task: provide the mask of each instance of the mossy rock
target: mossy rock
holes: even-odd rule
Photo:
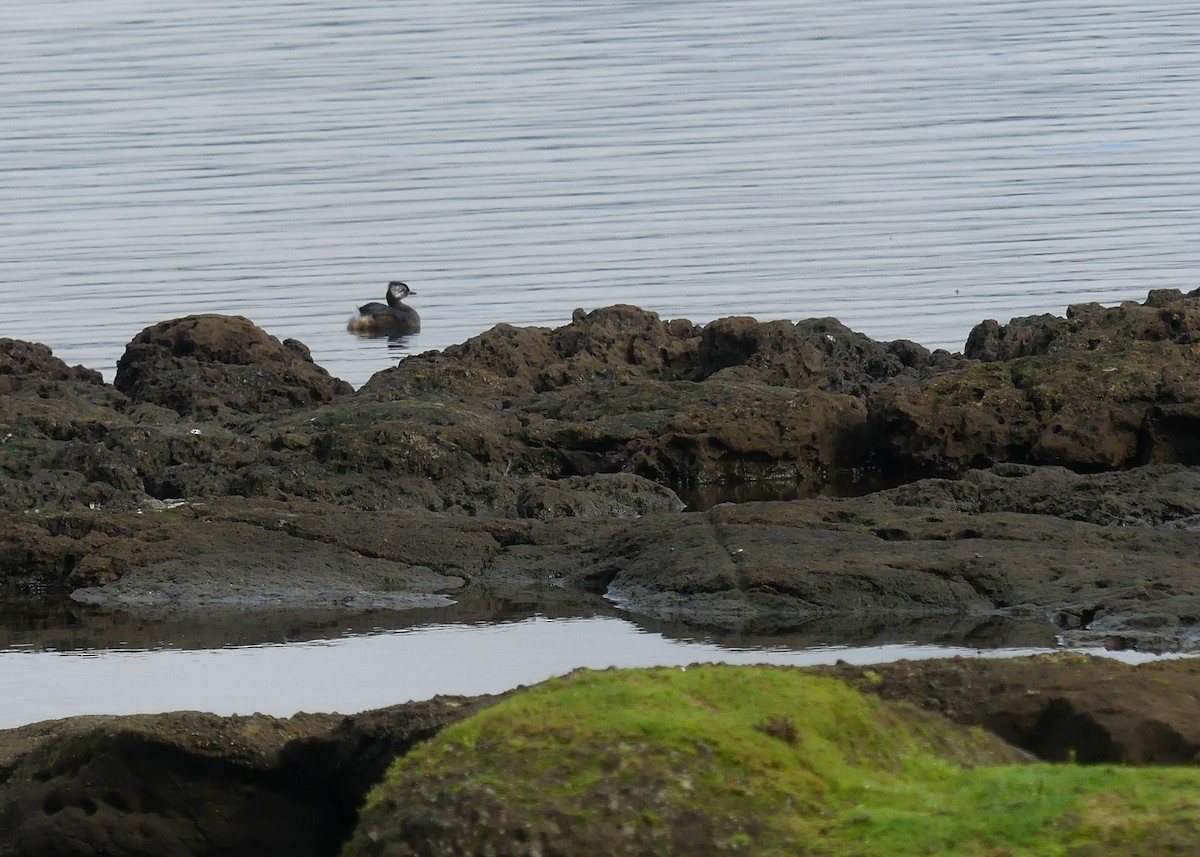
[[[977,730],[968,730],[916,709],[865,697],[841,682],[789,669],[707,666],[679,669],[580,672],[521,693],[452,727],[394,764],[385,780],[371,794],[345,855],[682,855],[714,853],[860,855],[1080,854],[1100,845],[1118,850],[1095,853],[1154,853],[1184,839],[1200,820],[1200,772],[1190,769],[1093,767],[1028,763],[1028,756]]]

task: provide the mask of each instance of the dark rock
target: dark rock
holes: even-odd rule
[[[903,506],[927,509],[942,509],[970,515],[998,512],[1030,513],[1106,526],[1169,526],[1188,530],[1195,529],[1200,511],[1200,469],[1179,465],[1156,465],[1115,472],[1083,476],[1065,468],[1006,463],[983,470],[968,471],[961,480],[927,479],[878,493],[877,497]]]
[[[684,320],[667,321],[628,305],[576,313],[571,323],[555,330],[499,326],[460,346],[408,359],[395,369],[379,373],[356,395],[312,364],[302,343],[280,343],[243,319],[199,315],[150,327],[132,341],[118,367],[117,384],[132,400],[110,391],[84,426],[68,396],[41,420],[41,433],[60,443],[37,448],[37,458],[12,457],[11,482],[0,484],[0,509],[68,503],[72,492],[92,506],[132,509],[150,498],[239,496],[315,500],[368,509],[419,508],[511,515],[579,514],[594,500],[567,479],[605,475],[639,476],[679,490],[721,483],[770,483],[813,492],[870,453],[860,444],[865,415],[859,392],[871,385],[932,370],[937,360],[914,343],[879,344],[828,319],[796,324],[731,318],[700,329]],[[33,492],[19,481],[35,475],[60,474]],[[532,500],[550,480],[560,497],[550,503]],[[48,420],[61,414],[72,422],[60,426]]]
[[[351,387],[312,362],[306,348],[294,342],[286,346],[244,318],[213,315],[198,315],[159,323],[142,331],[133,339],[118,362],[115,387],[136,402],[147,402],[169,408],[182,416],[199,420],[217,419],[231,414],[259,414],[320,404],[353,391]]]
[[[735,380],[747,379],[776,386],[803,387],[823,387],[829,384],[825,371],[823,355],[792,323],[785,321],[762,323],[747,317],[730,317],[717,320],[704,327],[701,336],[696,373],[697,380],[725,372]]]
[[[0,395],[11,393],[28,385],[49,382],[76,382],[96,386],[103,385],[101,373],[80,366],[70,367],[54,356],[49,348],[45,345],[4,338],[0,338]]]
[[[968,337],[964,350],[964,356],[970,359],[977,359],[985,362],[1008,361],[1031,355],[1047,353],[1056,341],[1064,332],[1064,319],[1048,314],[1013,319],[1006,325],[1001,326],[994,320],[986,320],[973,328]]]
[[[75,506],[123,500],[127,491],[123,474],[114,472],[115,484],[100,483],[59,459],[70,446],[92,446],[102,441],[112,426],[129,423],[124,411],[128,400],[114,389],[104,384],[99,373],[79,367],[69,368],[44,346],[7,339],[0,341],[0,510],[24,510],[47,505]]]
[[[226,718],[195,712],[117,717],[85,717],[42,723],[0,733],[0,853],[14,857],[109,855],[319,855],[333,855],[352,830],[363,795],[397,755],[490,702],[489,698],[439,698],[350,717],[300,714],[286,720],[259,715]]]
[[[648,514],[680,511],[684,505],[673,492],[647,479],[631,474],[599,474],[588,477],[571,477],[562,481],[532,480],[524,483],[517,500],[517,517],[544,520],[589,517],[635,519]]]
[[[784,321],[762,323],[750,318],[732,317],[717,320],[704,327],[701,336],[696,379],[715,377],[728,381],[806,389],[811,388],[860,397],[879,384],[891,381],[914,380],[925,370],[942,363],[944,352],[936,358],[925,348],[906,339],[884,344],[852,330],[833,318],[809,319],[794,324]]]
[[[1200,342],[1200,296],[1159,289],[1143,304],[1128,302],[1112,309],[1091,305],[1074,306],[1066,318],[1042,316],[1014,320],[1004,327],[987,321],[972,332],[966,356],[992,361],[939,373],[914,386],[889,385],[875,389],[869,397],[868,443],[877,450],[880,466],[913,475],[959,475],[968,468],[1006,461],[1061,465],[1085,472],[1120,469],[1148,463],[1200,464],[1200,385],[1194,370],[1196,342]]]
[[[1192,660],[1169,661],[1133,666],[1106,659],[1075,655],[1056,655],[1014,659],[961,659],[900,662],[863,667],[846,665],[816,670],[851,681],[858,689],[892,700],[901,700],[938,711],[958,723],[982,727],[1047,761],[1116,764],[1194,764],[1200,756],[1200,673]]]
[[[930,354],[909,343],[895,346],[896,353],[830,320],[794,325],[787,321],[761,324],[750,319],[723,319],[701,329],[681,320],[667,322],[634,307],[618,306],[587,313],[577,311],[571,324],[554,330],[500,326],[457,347],[404,360],[397,368],[379,373],[354,397],[362,403],[421,403],[421,410],[443,423],[436,436],[406,419],[406,435],[443,452],[437,460],[446,471],[423,474],[436,480],[453,473],[486,476],[561,478],[610,473],[634,473],[675,488],[724,482],[783,481],[815,490],[862,453],[856,439],[865,420],[861,400],[846,393],[929,364]],[[345,423],[337,430],[357,439],[361,430]],[[368,439],[362,446],[377,458],[376,444]]]
[[[994,615],[1059,624],[1063,644],[1190,650],[1198,644],[1195,624],[1200,615],[1200,585],[1193,579],[1194,558],[1200,550],[1200,533],[1177,528],[1124,527],[1120,529],[1045,515],[998,512],[961,513],[922,506],[896,506],[879,499],[816,500],[717,507],[704,513],[673,517],[653,516],[602,534],[603,545],[572,549],[577,568],[566,577],[574,587],[601,593],[630,612],[664,621],[778,634],[820,617],[919,614]],[[1093,494],[1096,518],[1103,519],[1104,496]],[[1058,617],[1073,613],[1091,620],[1064,624]],[[1153,508],[1156,500],[1128,500],[1131,507]],[[1085,490],[1074,504],[1078,514],[1086,505]]]
[[[701,327],[622,305],[584,313],[558,329],[499,326],[457,347],[408,359],[355,392],[314,365],[302,343],[277,341],[245,320],[199,315],[147,328],[127,348],[114,389],[87,370],[66,367],[41,346],[0,340],[0,574],[15,592],[73,592],[79,602],[165,610],[432,606],[470,598],[525,604],[619,604],[628,615],[737,634],[901,622],[927,629],[1030,621],[1065,645],[1194,650],[1200,643],[1200,390],[1194,369],[1200,329],[1200,296],[1160,289],[1141,304],[1073,306],[1064,318],[1041,316],[976,327],[963,358],[905,342],[877,343],[827,318],[794,323],[725,318]],[[27,744],[0,751],[0,853],[245,853],[336,846],[368,781],[407,741],[333,720],[219,719],[182,714],[159,723],[113,719],[30,729]],[[1085,761],[1189,761],[1198,750],[1195,674],[1188,667],[1130,668],[1067,661],[1006,668],[979,661],[858,671],[864,683],[994,730],[1047,756]],[[674,487],[765,484],[810,493],[830,484],[837,470],[872,466],[896,482],[929,473],[963,478],[921,480],[867,497],[746,504],[683,514]],[[263,821],[283,834],[245,832]]]
[[[700,330],[686,320],[662,321],[657,314],[626,305],[617,305],[586,313],[577,309],[570,324],[553,330],[535,327],[519,328],[503,323],[461,345],[408,358],[397,368],[378,373],[359,391],[364,398],[390,399],[452,394],[494,397],[525,395],[566,386],[600,382],[612,383],[647,378],[669,380],[680,377],[693,367]]]
[[[231,593],[230,605],[343,603],[404,606],[442,602],[475,589],[529,599],[567,590],[606,595],[640,616],[726,628],[783,630],[806,622],[883,611],[1033,618],[1076,642],[1125,640],[1146,647],[1191,647],[1199,594],[1184,572],[1200,518],[1189,461],[1200,449],[1190,423],[1194,398],[1188,360],[1196,297],[1159,291],[1141,305],[1072,308],[1069,318],[1016,324],[993,345],[1025,355],[1002,362],[967,361],[905,342],[876,343],[828,319],[763,323],[735,317],[699,327],[622,305],[584,313],[558,329],[499,327],[445,352],[420,355],[377,375],[359,393],[346,393],[307,361],[302,344],[281,344],[240,318],[194,317],[149,328],[132,343],[120,376],[133,398],[74,375],[37,349],[9,348],[25,375],[56,386],[44,395],[20,388],[0,401],[14,434],[0,449],[0,573],[36,588],[62,588],[99,603],[207,605],[205,590]],[[817,492],[844,470],[884,464],[884,478],[964,471],[1008,461],[955,482],[921,481],[871,499],[754,505],[679,517],[678,490],[712,486],[779,486],[782,497]],[[256,571],[244,588],[209,585],[239,562]],[[1152,534],[1103,529],[1126,524],[1170,525]],[[1130,467],[1144,460],[1161,464],[1087,477],[1074,472]]]
[[[551,473],[571,475],[626,471],[675,487],[731,481],[780,480],[814,489],[824,483],[844,458],[857,450],[845,440],[866,420],[861,402],[853,397],[810,390],[732,383],[715,377],[703,383],[646,381],[600,390],[576,387],[545,394],[529,406],[530,421],[518,434],[526,448],[541,451]]]

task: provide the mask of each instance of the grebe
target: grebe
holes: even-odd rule
[[[403,336],[420,332],[421,328],[420,317],[416,311],[401,301],[414,293],[403,281],[390,281],[388,285],[385,298],[387,304],[372,302],[360,306],[357,315],[351,318],[347,326],[348,331],[358,334],[372,336]]]

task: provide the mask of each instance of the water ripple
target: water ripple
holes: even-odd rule
[[[413,283],[425,327],[409,349],[444,348],[498,322],[561,324],[574,308],[626,302],[701,322],[729,313],[779,319],[831,314],[872,335],[958,349],[978,319],[1055,311],[1074,301],[1137,299],[1150,287],[1194,288],[1191,213],[1197,208],[1195,78],[1200,12],[1175,2],[865,1],[797,10],[782,0],[567,4],[548,0],[389,4],[207,0],[166,8],[149,0],[33,2],[7,4],[0,105],[7,120],[0,147],[3,336],[46,341],[62,357],[110,372],[125,343],[146,324],[195,312],[244,314],[280,337],[299,337],[326,368],[358,385],[400,352],[347,336],[343,326],[355,304],[380,298],[385,280],[401,276]]]

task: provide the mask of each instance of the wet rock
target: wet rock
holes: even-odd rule
[[[825,617],[885,611],[1036,618],[1073,641],[1131,641],[1138,646],[1191,647],[1197,593],[1182,571],[1200,520],[1191,471],[1189,345],[1197,298],[1161,291],[1141,305],[1072,308],[1067,319],[1040,319],[985,340],[1003,361],[986,363],[926,351],[911,343],[876,343],[826,318],[797,323],[728,318],[701,327],[622,305],[584,313],[558,329],[498,327],[458,347],[410,358],[348,394],[311,365],[300,346],[279,343],[241,318],[193,317],[148,328],[130,346],[120,377],[131,398],[57,364],[40,350],[10,344],[11,364],[41,385],[0,398],[14,436],[0,448],[0,570],[9,580],[69,590],[98,603],[196,605],[216,580],[214,569],[247,561],[259,583],[219,588],[239,603],[418,605],[478,588],[506,594],[571,590],[605,596],[640,616],[730,629],[784,629]],[[713,486],[779,486],[782,497],[816,493],[848,469],[883,463],[888,479],[994,464],[957,481],[925,480],[870,499],[754,505],[679,517],[678,492]],[[364,553],[360,545],[296,528],[314,511],[365,542],[409,540],[409,551]],[[1127,524],[1170,525],[1153,536],[1102,529]],[[61,527],[86,509],[97,514],[89,527]],[[237,553],[246,541],[259,541],[263,550]],[[1090,477],[1077,471],[1130,468]],[[455,563],[428,538],[451,547]]]
[[[149,402],[172,410],[185,417],[201,420],[227,418],[232,414],[258,414],[315,405],[352,392],[352,388],[313,363],[307,348],[293,339],[282,343],[244,318],[214,315],[197,315],[160,323],[142,331],[130,342],[117,365],[115,387],[136,402]]]
[[[1091,477],[1067,477],[1051,491],[1033,474],[1022,490],[1032,506],[1045,494],[1041,513],[1007,511],[1002,492],[987,479],[977,494],[935,482],[870,498],[725,505],[697,514],[653,509],[673,498],[632,477],[594,477],[569,484],[529,482],[511,498],[524,518],[477,518],[418,510],[373,513],[303,502],[211,501],[137,513],[94,511],[0,520],[0,569],[11,579],[38,580],[42,589],[76,590],[74,597],[90,603],[187,609],[350,605],[358,608],[428,606],[482,591],[513,599],[553,599],[566,592],[593,593],[639,617],[735,631],[779,634],[822,621],[880,621],[871,617],[968,616],[1040,623],[1068,645],[1105,645],[1156,650],[1193,649],[1199,644],[1200,586],[1193,572],[1200,539],[1190,507],[1171,508],[1171,496],[1189,485],[1191,472],[1167,470],[1139,487],[1131,479],[1121,506],[1089,487]],[[1111,526],[1111,517],[1174,515],[1168,526]]]
[[[1005,463],[983,470],[968,471],[961,480],[925,479],[879,493],[878,497],[902,506],[950,510],[970,515],[994,512],[1032,513],[1105,526],[1168,526],[1194,531],[1200,511],[1200,468],[1180,465],[1156,465],[1086,476],[1062,467]]]
[[[71,591],[77,601],[139,607],[213,608],[246,609],[266,606],[411,607],[451,603],[446,595],[478,575],[498,546],[480,527],[462,527],[461,522],[418,512],[369,515],[312,504],[243,503],[233,499],[209,503],[170,503],[133,512],[98,510],[22,516],[0,525],[0,568],[9,578],[35,580],[41,590]]]
[[[1191,569],[1200,546],[1199,533],[1173,528],[1126,527],[1119,529],[1044,515],[992,512],[966,514],[922,507],[899,507],[877,499],[815,500],[716,507],[708,512],[671,518],[655,516],[606,534],[603,551],[575,550],[580,566],[568,579],[578,588],[600,592],[630,612],[660,620],[777,633],[819,617],[889,614],[961,614],[1033,619],[1056,624],[1064,644],[1190,650],[1196,646],[1195,622],[1200,616],[1200,591]],[[1062,619],[1073,614],[1089,621]]]

